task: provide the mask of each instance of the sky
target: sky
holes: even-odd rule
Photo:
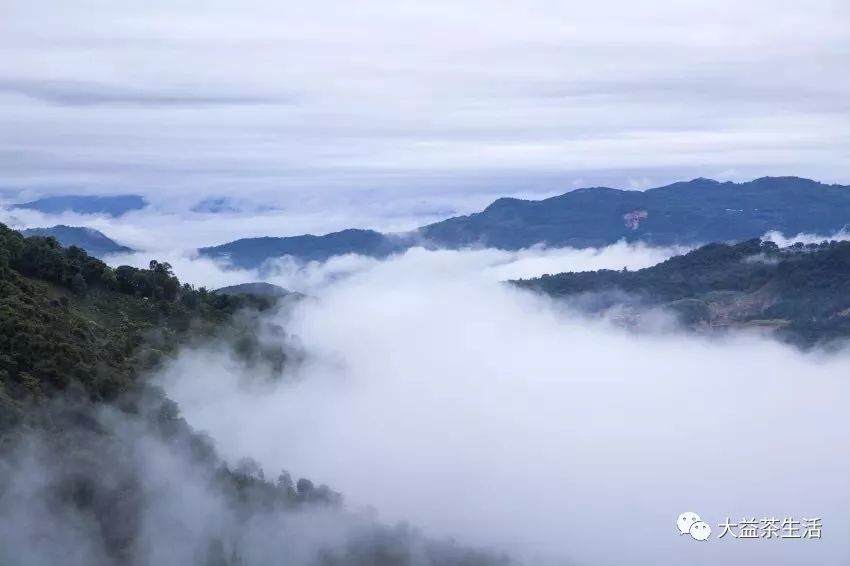
[[[8,197],[21,199],[48,193],[142,193],[156,203],[181,208],[210,196],[226,195],[244,201],[302,211],[355,209],[364,202],[464,212],[502,194],[547,195],[594,184],[637,189],[699,176],[737,180],[791,174],[850,184],[850,5],[842,0],[767,0],[595,1],[532,0],[527,2],[346,0],[206,2],[152,0],[132,3],[97,0],[0,0],[0,184]]]

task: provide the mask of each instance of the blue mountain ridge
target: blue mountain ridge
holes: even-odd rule
[[[74,212],[82,214],[105,214],[115,217],[119,217],[133,210],[139,210],[146,207],[148,203],[141,195],[113,195],[109,196],[91,195],[56,195],[42,198],[28,202],[16,204],[12,208],[37,210],[46,214],[59,214],[65,212]]]
[[[701,178],[642,191],[598,187],[580,189],[542,200],[499,198],[479,213],[445,219],[405,234],[385,234],[370,230],[349,229],[324,235],[248,238],[200,249],[202,255],[223,260],[238,268],[257,268],[270,259],[287,255],[302,260],[323,260],[336,255],[351,253],[382,258],[418,245],[435,248],[491,247],[508,250],[516,250],[536,245],[580,248],[604,246],[620,241],[641,241],[656,245],[693,245],[711,242],[739,241],[759,237],[772,229],[787,234],[807,233],[830,234],[842,229],[850,222],[850,186],[825,184],[798,177],[765,177],[742,183],[724,182]]]

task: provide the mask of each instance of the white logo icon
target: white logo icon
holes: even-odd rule
[[[679,515],[676,523],[681,535],[686,534],[690,534],[695,540],[704,541],[708,539],[711,533],[711,529],[709,525],[701,520],[698,514],[691,512],[686,512]]]
[[[697,521],[691,525],[689,532],[693,539],[700,541],[704,541],[708,539],[711,533],[711,529],[709,525],[702,521]]]

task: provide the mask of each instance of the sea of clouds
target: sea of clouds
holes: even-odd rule
[[[499,282],[505,277],[530,275],[521,257],[488,250],[461,253],[413,250],[385,261],[363,260],[343,277],[313,274],[315,296],[276,316],[308,355],[279,382],[265,382],[220,351],[202,349],[185,352],[158,377],[193,425],[209,433],[227,459],[252,456],[269,469],[287,468],[342,490],[351,505],[372,505],[384,520],[407,520],[431,534],[507,550],[526,560],[570,564],[754,564],[843,564],[850,555],[850,542],[839,534],[850,519],[849,459],[838,450],[850,432],[848,354],[804,353],[764,337],[741,335],[707,338],[673,332],[667,327],[635,335],[603,320],[589,320],[549,300]],[[726,516],[733,521],[754,517],[820,517],[825,525],[823,540],[716,540]],[[619,245],[591,252],[527,252],[549,272],[555,257],[573,270],[652,263],[669,252]],[[678,534],[675,520],[682,511],[697,511],[714,529],[713,537],[703,544]],[[334,261],[312,267],[337,273]]]

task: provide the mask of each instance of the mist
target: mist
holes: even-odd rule
[[[154,205],[115,218],[108,215],[67,212],[60,214],[47,214],[34,210],[12,208],[12,203],[0,201],[0,219],[16,229],[53,226],[59,224],[89,227],[100,231],[119,243],[140,251],[157,254],[189,251],[200,247],[220,244],[241,238],[268,236],[293,236],[306,233],[323,234],[353,227],[366,228],[389,232],[406,231],[455,214],[458,210],[467,211],[486,206],[488,197],[469,198],[461,195],[451,199],[439,199],[426,203],[420,200],[399,199],[400,202],[365,204],[341,199],[331,207],[325,200],[298,199],[291,203],[281,199],[242,210],[210,213],[192,211],[193,201],[172,204]]]
[[[846,231],[846,226],[840,230],[830,235],[824,235],[805,233],[801,233],[794,235],[785,235],[777,231],[771,231],[765,234],[762,239],[771,241],[775,243],[780,247],[787,247],[798,243],[805,244],[817,244],[826,241],[845,241],[850,239],[850,232]]]
[[[318,298],[301,302],[293,312],[277,315],[306,352],[307,360],[279,383],[262,382],[231,360],[208,349],[185,353],[161,375],[162,382],[195,426],[210,433],[227,459],[250,454],[269,467],[284,465],[341,489],[352,504],[373,505],[384,520],[407,520],[432,534],[507,550],[526,559],[588,564],[652,563],[656,564],[845,563],[850,554],[850,542],[838,534],[850,516],[850,458],[834,451],[850,433],[848,354],[804,353],[764,337],[734,334],[712,339],[670,332],[668,326],[634,335],[603,320],[590,320],[542,298],[497,282],[467,255],[411,251],[328,285]],[[728,515],[734,523],[745,517],[821,517],[825,526],[824,540],[718,540],[719,526]],[[715,532],[708,544],[677,535],[675,518],[686,509],[699,513]]]
[[[105,566],[110,564],[230,566],[272,564],[307,566],[316,564],[372,566],[388,555],[409,564],[436,563],[505,564],[492,554],[426,538],[406,525],[378,524],[371,510],[347,510],[336,492],[301,479],[295,485],[286,471],[270,470],[268,479],[256,462],[244,459],[228,466],[221,463],[209,438],[193,431],[177,413],[173,403],[155,389],[146,388],[140,399],[126,399],[112,406],[62,400],[51,403],[48,410],[34,412],[50,421],[51,432],[34,430],[12,438],[5,438],[0,466],[0,563],[27,566]]]
[[[640,242],[628,243],[623,241],[601,248],[552,248],[536,247],[515,251],[507,251],[490,248],[457,250],[427,250],[417,247],[401,255],[430,258],[434,265],[443,265],[447,269],[480,270],[485,278],[496,281],[533,277],[549,273],[606,269],[639,269],[651,266],[689,249],[681,246],[657,247]],[[212,289],[261,280],[301,293],[317,293],[340,280],[375,269],[383,260],[355,254],[335,256],[325,261],[303,261],[287,256],[268,261],[261,269],[237,269],[218,261],[198,255],[195,251],[177,252],[156,255],[157,260],[170,262],[179,280]],[[105,259],[113,266],[126,265],[146,267],[152,257],[150,253],[139,252],[127,254],[116,254]]]
[[[479,271],[482,277],[491,281],[501,281],[537,277],[547,274],[601,270],[637,270],[653,266],[674,256],[688,253],[694,246],[657,246],[640,241],[628,242],[622,240],[608,246],[579,248],[556,248],[537,246],[514,251],[491,248],[471,248],[456,250],[430,250],[414,248],[404,254],[393,256],[396,261],[409,255],[423,258],[431,265],[467,272]],[[304,261],[288,256],[269,260],[259,269],[239,269],[220,261],[198,255],[195,249],[172,249],[153,255],[148,251],[113,255],[105,259],[113,266],[125,264],[144,268],[152,258],[170,262],[177,276],[183,281],[212,289],[249,282],[264,281],[301,293],[321,293],[325,288],[351,276],[375,269],[383,260],[355,254],[334,256],[324,261]],[[774,230],[761,237],[783,247],[799,242],[805,244],[850,238],[846,231],[842,230],[832,234],[825,235],[802,233],[788,236]]]
[[[0,557],[21,557],[34,566],[63,562],[83,566],[116,562],[104,541],[132,539],[121,561],[132,564],[218,564],[210,554],[246,564],[265,564],[285,557],[290,564],[306,566],[334,551],[344,565],[351,549],[377,539],[402,549],[414,564],[432,541],[454,541],[439,549],[482,548],[505,553],[524,564],[752,564],[846,564],[850,543],[838,535],[850,515],[849,458],[835,451],[850,432],[847,404],[849,352],[801,351],[758,334],[695,335],[676,327],[673,318],[650,317],[635,331],[573,309],[573,305],[518,289],[505,280],[550,272],[647,267],[683,251],[621,242],[601,249],[453,250],[412,249],[384,260],[351,255],[306,264],[283,258],[258,271],[242,271],[188,254],[165,257],[185,280],[211,287],[264,277],[309,296],[260,315],[258,331],[279,326],[261,338],[294,353],[279,375],[239,357],[226,336],[188,346],[144,378],[161,386],[166,394],[139,414],[108,406],[65,421],[49,410],[50,427],[62,435],[28,435],[0,464]],[[256,460],[237,481],[262,482],[285,470],[344,494],[344,509],[317,506],[253,514],[236,506],[211,463],[221,458],[229,470],[241,470],[247,456]],[[716,538],[727,516],[733,523],[748,518],[822,518],[823,540],[741,540]],[[675,521],[682,511],[698,512],[715,532],[706,544],[678,534]],[[151,431],[170,399],[176,400],[185,421],[169,408],[169,426],[184,432],[162,436]],[[57,503],[56,493],[91,499],[100,511],[93,516]],[[268,496],[261,488],[247,498],[262,505]],[[122,258],[142,262],[139,254]]]

